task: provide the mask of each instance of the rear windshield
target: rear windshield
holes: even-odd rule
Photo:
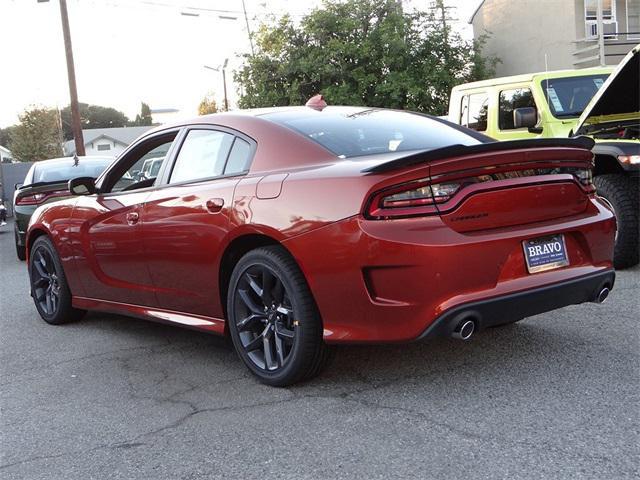
[[[64,181],[79,177],[90,177],[97,178],[113,160],[107,159],[84,161],[80,158],[78,165],[74,165],[73,159],[70,159],[68,163],[52,162],[48,164],[44,162],[40,164],[36,164],[34,168],[32,183]]]
[[[607,74],[559,78],[544,80],[542,82],[542,88],[552,113],[555,117],[562,118],[579,117],[582,113],[589,102],[606,80],[609,75]]]
[[[342,113],[325,111],[309,113],[308,111],[288,111],[265,114],[264,118],[289,128],[315,141],[338,156],[345,158],[397,151],[420,150],[429,150],[459,144],[467,146],[483,143],[482,137],[474,132],[468,133],[463,128],[456,128],[434,119],[414,113],[383,110],[368,110],[346,115]]]

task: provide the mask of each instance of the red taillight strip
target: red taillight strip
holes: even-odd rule
[[[573,181],[578,184],[585,193],[592,193],[596,190],[589,179],[585,180],[577,176],[578,171],[588,170],[588,166],[583,162],[546,161],[536,163],[535,168],[529,163],[521,163],[496,166],[491,166],[463,171],[455,171],[450,174],[443,174],[427,179],[423,179],[389,187],[373,194],[365,206],[365,217],[373,219],[401,218],[432,215],[447,212],[454,209],[469,196],[479,191],[488,191],[516,186]],[[433,198],[409,199],[395,202],[391,205],[385,204],[384,199],[389,196],[399,193],[406,192],[426,186],[437,185],[443,183],[460,183],[461,185],[457,192],[449,197]],[[526,170],[532,172],[505,178],[495,178],[495,176],[510,172],[518,173]],[[547,177],[544,181],[534,177]],[[477,174],[470,177],[469,173]]]
[[[52,198],[60,198],[68,196],[70,194],[65,189],[64,191],[44,192],[36,192],[21,196],[18,194],[15,203],[20,206],[37,205],[41,204],[48,200]]]

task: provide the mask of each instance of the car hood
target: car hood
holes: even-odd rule
[[[615,121],[626,121],[640,118],[640,43],[630,51],[615,69],[589,103],[580,117],[574,131],[574,135],[588,134],[588,126]]]

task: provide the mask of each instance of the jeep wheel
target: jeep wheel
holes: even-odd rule
[[[617,221],[617,228],[614,253],[614,265],[616,269],[628,268],[637,264],[640,260],[639,245],[640,228],[639,223],[638,205],[640,196],[639,182],[635,179],[619,174],[607,174],[595,177],[594,181],[598,195],[611,205],[616,215]]]

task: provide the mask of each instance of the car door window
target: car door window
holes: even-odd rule
[[[231,134],[213,130],[195,129],[188,132],[178,154],[171,174],[170,183],[177,183],[214,177],[224,175],[225,167],[235,136]]]
[[[145,154],[139,159],[128,169],[124,173],[112,188],[112,192],[122,191],[126,191],[153,186],[160,168],[155,169],[153,167],[154,163],[162,164],[167,154],[172,142],[167,142],[154,148]]]
[[[251,145],[243,139],[236,137],[227,161],[224,172],[225,175],[241,173],[248,171],[251,158]]]
[[[464,96],[461,105],[461,113],[460,124],[477,131],[487,131],[488,105],[488,97],[486,93],[477,93]]]
[[[531,90],[528,88],[519,88],[515,89],[505,90],[500,92],[499,103],[499,130],[511,130],[516,128],[514,124],[514,117],[513,113],[516,108],[531,107],[535,108],[536,107]]]

